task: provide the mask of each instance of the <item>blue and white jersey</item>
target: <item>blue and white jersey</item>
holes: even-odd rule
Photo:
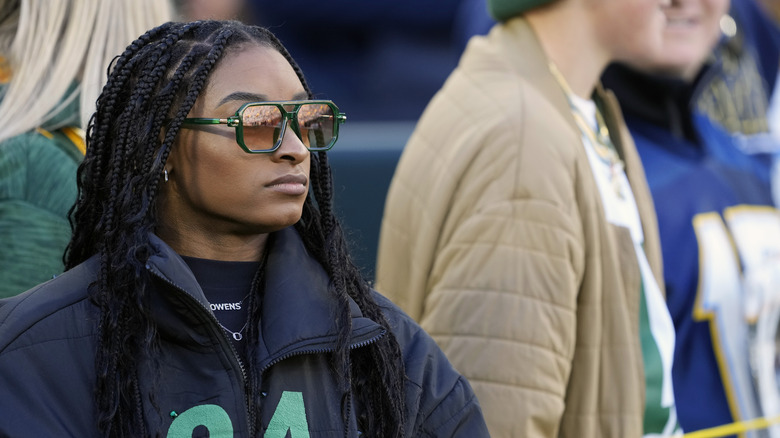
[[[752,74],[740,73],[741,78],[728,78],[729,60],[721,56],[721,62],[704,68],[693,84],[670,78],[646,75],[623,66],[612,66],[604,76],[605,85],[616,93],[641,158],[657,212],[663,255],[667,303],[675,326],[676,342],[672,375],[679,423],[686,432],[780,413],[774,376],[757,385],[758,368],[774,373],[774,356],[758,360],[755,338],[758,319],[766,320],[767,308],[777,307],[780,290],[780,215],[773,202],[771,178],[773,143],[767,132],[765,100],[744,99],[747,85],[753,87],[751,93],[761,93],[764,82],[750,79],[760,76],[754,64]],[[739,437],[766,437],[767,431],[754,431]],[[725,120],[732,115],[738,123]],[[757,106],[749,107],[744,102],[754,102]]]
[[[673,378],[680,422],[684,430],[690,431],[763,416],[751,368],[749,330],[762,303],[757,284],[780,283],[780,213],[773,207],[767,168],[759,157],[744,154],[731,143],[731,136],[712,124],[706,116],[697,116],[696,121],[703,140],[701,144],[695,145],[641,121],[631,120],[629,124],[642,160],[656,207],[663,252],[667,300],[677,333]]]

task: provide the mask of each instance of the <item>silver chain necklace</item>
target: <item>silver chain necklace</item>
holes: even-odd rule
[[[244,325],[239,331],[235,332],[225,327],[218,319],[218,323],[222,329],[228,333],[237,341],[240,341],[244,338],[242,333],[248,325],[249,319],[248,321],[248,317]],[[238,302],[239,305],[243,304],[244,300],[248,297],[251,292],[251,290],[242,300]]]
[[[237,341],[241,341],[243,338],[242,332],[245,330],[248,325],[249,320],[247,320],[244,325],[239,331],[235,332],[229,329],[223,325],[218,321],[218,323],[223,330],[232,335],[233,339]]]

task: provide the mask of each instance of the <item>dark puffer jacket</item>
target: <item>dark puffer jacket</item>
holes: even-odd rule
[[[87,286],[95,280],[98,263],[94,257],[62,275],[19,296],[0,301],[0,437],[100,436],[96,428],[94,395],[98,310],[88,299]],[[266,268],[266,288],[260,330],[259,362],[263,369],[263,399],[255,415],[260,415],[265,437],[336,437],[358,435],[353,406],[341,406],[348,397],[338,389],[328,358],[336,339],[334,300],[327,294],[328,277],[320,265],[306,252],[298,233],[291,228],[278,232]],[[211,437],[248,436],[249,413],[247,408],[243,365],[210,310],[202,291],[184,261],[156,236],[151,237],[159,252],[149,260],[147,268],[156,279],[152,307],[161,342],[160,371],[154,379],[147,363],[139,371],[147,429],[153,436],[188,437],[209,433]],[[468,382],[454,370],[432,339],[386,298],[375,294],[402,348],[406,371],[406,436],[439,437],[477,437],[488,436],[480,407]],[[385,329],[361,314],[356,304],[352,303],[353,328],[350,348],[361,349],[385,335]],[[343,425],[341,409],[351,409],[350,425]]]

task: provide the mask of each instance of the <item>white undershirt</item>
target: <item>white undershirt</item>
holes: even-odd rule
[[[599,189],[607,221],[615,225],[629,228],[632,237],[643,281],[651,331],[660,353],[664,372],[662,395],[662,406],[671,408],[674,404],[671,371],[675,342],[675,333],[673,323],[663,296],[650,267],[643,247],[644,239],[640,217],[628,179],[622,167],[616,169],[599,156],[588,136],[583,134],[582,138],[596,183]],[[581,112],[594,131],[596,131],[596,106],[593,101],[570,95],[571,101]]]

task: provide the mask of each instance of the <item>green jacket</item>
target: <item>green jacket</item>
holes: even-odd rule
[[[15,295],[51,278],[64,270],[62,255],[71,235],[67,214],[77,197],[76,170],[83,156],[83,143],[75,129],[66,128],[51,132],[40,129],[12,137],[0,143],[0,298]]]

